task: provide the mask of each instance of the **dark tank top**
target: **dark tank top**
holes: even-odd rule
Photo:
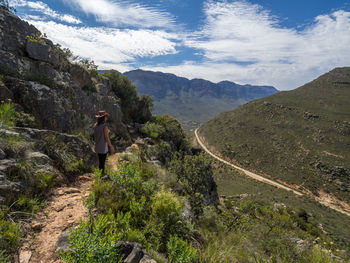
[[[105,139],[104,132],[104,128],[107,124],[105,123],[98,126],[95,126],[94,130],[95,148],[95,152],[99,154],[106,154],[108,151],[108,147],[107,143]]]

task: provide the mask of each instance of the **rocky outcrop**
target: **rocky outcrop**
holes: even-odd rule
[[[49,183],[59,184],[68,182],[71,179],[61,165],[59,154],[68,155],[67,166],[77,161],[82,160],[86,168],[96,164],[97,160],[96,155],[92,150],[89,144],[74,136],[53,131],[27,128],[15,128],[15,131],[0,130],[0,203],[9,203],[22,193],[36,193],[38,189],[42,191],[41,187],[48,187],[43,185],[40,176],[49,176],[49,181],[44,182]],[[59,152],[59,145],[64,145],[64,149]],[[50,143],[50,151],[46,145]]]
[[[60,62],[60,57],[58,53],[54,51],[53,45],[50,45],[45,43],[41,43],[33,41],[27,41],[26,44],[26,50],[28,54],[29,57],[35,60],[46,62],[51,64],[55,66],[58,66]]]
[[[120,132],[127,133],[125,126],[122,121],[122,111],[117,98],[111,89],[110,80],[102,77],[94,82],[90,73],[81,66],[69,62],[59,47],[54,45],[51,41],[41,36],[40,32],[33,26],[24,21],[5,9],[0,7],[0,75],[2,75],[3,83],[0,82],[0,100],[12,99],[17,106],[25,112],[34,115],[38,123],[38,127],[63,132],[80,132],[86,135],[90,133],[88,128],[92,126],[97,111],[103,109],[111,114],[110,123],[111,130],[116,134]]]

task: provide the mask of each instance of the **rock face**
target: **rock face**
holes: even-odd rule
[[[81,132],[87,134],[94,121],[94,117],[97,111],[103,109],[111,114],[110,125],[112,132],[126,131],[125,126],[122,122],[122,115],[121,108],[114,93],[112,92],[109,80],[105,78],[93,81],[89,72],[79,65],[71,64],[58,46],[54,45],[50,40],[43,38],[35,39],[42,34],[35,27],[22,20],[4,8],[0,7],[0,73],[3,77],[3,83],[0,83],[0,100],[11,99],[27,113],[34,115],[40,128],[55,130],[61,132]]]
[[[52,182],[58,184],[69,181],[68,174],[65,174],[57,161],[59,152],[49,152],[45,150],[45,146],[50,140],[54,140],[53,148],[57,145],[64,145],[67,152],[61,152],[66,155],[68,151],[72,160],[67,161],[82,160],[86,168],[96,164],[97,160],[96,154],[92,150],[89,144],[79,139],[78,137],[49,130],[43,130],[27,128],[15,128],[15,131],[0,130],[0,156],[0,203],[10,202],[24,191],[28,193],[35,192],[38,184],[38,175],[48,175],[52,176]],[[17,141],[17,145],[11,146],[7,143],[12,137],[14,141]]]

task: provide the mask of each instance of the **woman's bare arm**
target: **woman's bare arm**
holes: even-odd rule
[[[111,153],[114,153],[115,151],[113,146],[110,141],[109,136],[109,130],[107,124],[104,128],[104,136],[107,143],[110,148]]]

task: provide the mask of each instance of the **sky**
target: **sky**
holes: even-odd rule
[[[290,90],[298,87],[337,67],[350,66],[350,0],[217,0],[61,0],[9,0],[10,4],[16,8],[16,14],[35,26],[51,40],[68,48],[81,57],[92,60],[102,69],[115,69],[121,72],[138,69],[166,72],[191,79],[201,78],[216,82],[227,80],[240,84],[272,85],[281,90]]]

